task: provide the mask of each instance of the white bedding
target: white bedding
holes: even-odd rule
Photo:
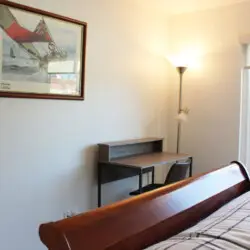
[[[161,242],[144,250],[198,250],[196,249],[203,250],[243,250],[250,249],[250,192],[248,192],[227,204],[204,220],[200,222],[195,226],[165,241]]]

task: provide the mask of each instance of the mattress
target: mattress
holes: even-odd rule
[[[147,248],[144,250],[198,250],[243,250],[250,249],[250,192],[247,192],[224,206],[208,217],[197,224],[193,227],[169,239]]]

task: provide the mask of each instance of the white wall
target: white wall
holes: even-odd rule
[[[165,136],[166,132],[167,104],[166,81],[166,62],[162,55],[167,42],[164,16],[140,1],[128,0],[121,1],[109,0],[73,0],[69,1],[53,0],[24,0],[18,2],[88,22],[87,56],[86,61],[86,98],[84,102],[22,99],[0,99],[0,234],[1,250],[35,250],[46,249],[40,242],[38,236],[38,225],[43,222],[60,219],[65,211],[72,210],[79,212],[88,210],[96,206],[96,177],[95,162],[97,149],[95,145],[100,142],[147,136]],[[136,177],[128,180],[118,182],[105,187],[106,196],[104,200],[109,202],[126,197],[129,190],[136,187]]]
[[[199,55],[196,59],[200,63],[200,68],[191,68],[184,76],[184,105],[190,108],[189,122],[185,124],[183,128],[181,149],[194,155],[195,172],[201,172],[220,166],[238,158],[240,107],[241,71],[244,62],[241,43],[242,39],[250,34],[250,2],[226,7],[173,16],[169,21],[170,52],[175,53],[188,50],[193,52],[190,57]],[[173,118],[176,111],[176,105],[178,89],[178,75],[172,69],[169,90],[169,142],[173,148],[175,144],[175,125]]]

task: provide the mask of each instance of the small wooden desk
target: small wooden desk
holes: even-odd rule
[[[139,175],[139,190],[142,191],[142,178],[144,173],[152,172],[152,183],[154,183],[155,167],[161,165],[169,163],[176,163],[174,162],[190,159],[191,162],[189,175],[192,176],[192,157],[187,154],[179,154],[167,152],[162,152],[163,146],[163,138],[147,138],[145,139],[133,140],[99,144],[99,151],[98,174],[98,206],[101,207],[101,186],[102,184],[134,176]]]

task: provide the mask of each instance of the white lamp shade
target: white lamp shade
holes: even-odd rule
[[[187,121],[188,119],[188,117],[186,113],[182,112],[180,113],[176,116],[176,119],[177,121],[182,123]]]

